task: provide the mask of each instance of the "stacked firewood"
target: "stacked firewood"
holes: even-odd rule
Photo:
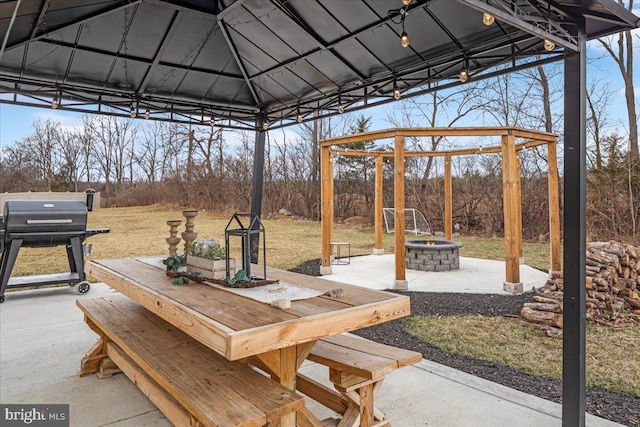
[[[586,309],[587,319],[599,323],[619,327],[628,322],[640,322],[640,247],[613,241],[611,242],[592,242],[587,245],[586,262]],[[527,320],[532,327],[544,331],[547,336],[562,337],[562,319],[563,279],[561,274],[553,274],[541,289],[535,289],[534,303],[525,303],[521,313],[522,317]]]

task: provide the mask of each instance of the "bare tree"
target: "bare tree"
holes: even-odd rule
[[[72,129],[70,130],[65,130],[60,133],[60,152],[62,160],[60,175],[61,179],[71,184],[73,191],[77,192],[81,174],[83,167],[83,150],[86,144],[83,138],[84,134],[82,129]]]
[[[606,136],[605,129],[608,123],[608,111],[607,106],[610,105],[612,94],[608,83],[592,79],[587,89],[587,105],[589,114],[587,120],[587,130],[590,135],[593,142],[593,148],[588,151],[588,158],[593,168],[600,169],[603,167],[603,155],[602,150],[603,144],[603,140]]]
[[[613,45],[615,36],[608,39],[600,39],[598,40],[618,66],[624,82],[626,104],[628,116],[629,134],[629,149],[632,158],[637,159],[639,155],[638,138],[637,119],[635,101],[635,94],[633,78],[633,41],[630,29],[617,34],[617,50]],[[628,0],[627,7],[629,11],[633,10],[634,0]],[[619,4],[624,7],[625,5],[623,0],[618,0]]]
[[[413,98],[403,101],[387,115],[387,119],[394,127],[450,127],[474,112],[482,110],[485,102],[479,102],[478,92],[479,88],[474,84],[469,84],[450,91],[435,91],[428,94],[423,97]],[[425,138],[407,138],[407,142],[411,148],[420,151],[437,151],[445,139],[442,135]],[[416,158],[408,162],[407,167],[422,171],[420,175],[424,181],[430,177],[434,160],[431,156],[425,159]]]
[[[27,144],[27,148],[32,154],[32,158],[41,180],[44,184],[44,191],[51,191],[57,164],[60,140],[60,124],[54,122],[49,119],[43,121],[39,119],[33,123],[34,132],[26,139]]]

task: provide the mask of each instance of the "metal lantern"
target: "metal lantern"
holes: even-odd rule
[[[229,221],[225,229],[226,272],[226,278],[230,279],[230,238],[236,236],[240,238],[241,242],[242,264],[242,269],[245,270],[248,277],[259,280],[266,279],[266,244],[265,229],[258,216],[251,218],[251,214],[245,214],[235,213]],[[252,260],[257,263],[261,243],[262,247],[263,278],[252,277],[251,272],[251,266]]]

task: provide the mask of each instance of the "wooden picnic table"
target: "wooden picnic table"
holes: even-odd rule
[[[359,329],[410,315],[409,297],[321,279],[286,271],[267,268],[267,278],[277,280],[299,286],[325,291],[341,288],[345,292],[341,298],[321,296],[291,302],[291,308],[282,309],[220,289],[203,284],[173,285],[166,275],[161,261],[163,257],[133,258],[92,260],[87,263],[87,272],[95,278],[104,282],[229,360],[249,361],[254,357],[270,370],[273,378],[294,391],[296,387],[296,373],[318,339]],[[280,427],[292,427],[298,425],[295,412],[281,419]]]

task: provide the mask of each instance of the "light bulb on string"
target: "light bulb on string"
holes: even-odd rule
[[[269,126],[269,122],[268,121],[264,121],[262,127],[263,130],[266,131],[267,131]]]
[[[463,65],[460,71],[458,76],[459,80],[461,83],[465,83],[468,81],[469,77],[469,59],[466,53],[465,54],[463,62]]]
[[[339,94],[338,103],[338,112],[339,114],[343,114],[344,112],[344,107],[342,103],[341,94]]]
[[[459,73],[459,81],[463,83],[467,82],[469,77],[468,70],[467,68],[462,68]]]
[[[137,114],[136,111],[136,107],[134,103],[132,103],[130,109],[130,116],[131,118],[135,118]]]
[[[550,40],[546,39],[544,41],[544,49],[549,52],[554,50],[556,46],[554,42]]]
[[[210,126],[213,127],[215,126],[216,122],[216,120],[214,116],[212,115],[210,118]]]
[[[51,108],[53,109],[57,109],[59,105],[59,99],[58,94],[55,94],[51,104]]]
[[[395,82],[394,83],[393,92],[393,96],[395,100],[399,100],[401,97],[401,92],[399,88]]]
[[[303,119],[303,117],[300,111],[299,105],[297,109],[296,119],[298,123],[302,123]]]
[[[145,117],[144,115],[145,119],[149,120],[148,119],[150,118],[150,111],[148,107],[145,112]]]
[[[494,22],[495,20],[494,16],[490,14],[485,12],[484,14],[483,12],[483,24],[487,26],[491,26]]]
[[[403,31],[403,32],[401,35],[401,45],[404,49],[405,48],[409,47],[409,38],[407,33]]]

